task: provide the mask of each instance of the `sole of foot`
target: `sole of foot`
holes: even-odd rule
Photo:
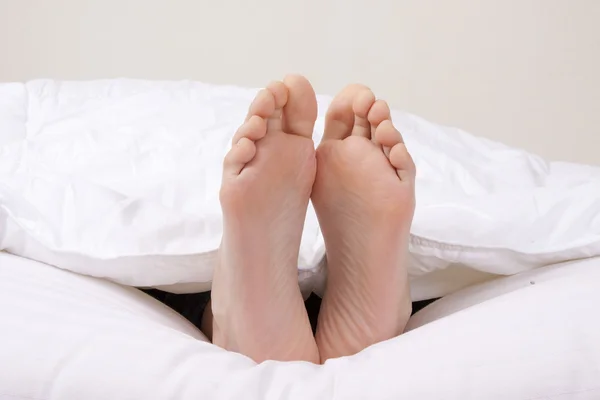
[[[234,135],[232,148],[224,159],[222,184],[220,198],[223,215],[223,236],[219,254],[219,264],[215,270],[212,290],[213,342],[223,348],[244,354],[258,362],[266,360],[303,360],[318,363],[319,356],[298,285],[297,264],[300,242],[308,203],[316,172],[316,162],[312,133],[317,114],[317,107],[315,93],[308,81],[300,76],[288,76],[281,82],[274,82],[258,93],[250,108],[245,122]]]
[[[393,126],[388,105],[383,100],[377,100],[371,90],[361,85],[350,85],[334,98],[327,113],[324,137],[317,150],[317,173],[312,195],[312,199],[324,237],[327,251],[328,280],[319,317],[316,338],[322,360],[354,354],[371,345],[397,336],[402,333],[410,315],[411,307],[406,264],[409,236],[415,205],[415,165],[404,144],[400,132]]]

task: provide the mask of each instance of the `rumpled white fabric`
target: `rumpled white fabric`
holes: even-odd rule
[[[86,275],[105,278],[126,285],[159,287],[177,292],[209,289],[221,233],[221,213],[218,200],[222,158],[228,149],[231,137],[241,122],[256,90],[191,82],[155,82],[123,79],[85,82],[36,81],[0,84],[0,250]],[[546,161],[532,154],[468,134],[457,129],[443,127],[395,110],[392,116],[417,164],[417,208],[412,229],[410,270],[414,300],[445,295],[468,284],[499,275],[509,275],[558,262],[600,255],[600,167]],[[323,291],[325,248],[312,207],[308,212],[299,259],[299,280],[304,291]],[[329,96],[319,96],[319,116],[315,129],[315,143],[321,138]]]
[[[231,353],[205,342],[202,334],[178,314],[139,291],[99,279],[80,275],[0,252],[0,398],[4,400],[115,400],[144,399],[171,400],[224,399],[265,400],[397,399],[516,400],[542,399],[565,400],[594,400],[600,398],[600,320],[597,313],[600,300],[600,258],[538,269],[470,288],[450,295],[415,315],[409,323],[410,331],[399,337],[373,346],[354,356],[330,360],[323,367],[301,362],[256,364],[242,355]]]

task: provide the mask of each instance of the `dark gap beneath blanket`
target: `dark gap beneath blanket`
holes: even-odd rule
[[[202,314],[210,298],[210,292],[186,294],[174,294],[154,289],[141,290],[166,305],[186,318],[200,330]],[[305,304],[313,332],[316,330],[318,315],[322,301],[320,297],[311,293]],[[433,299],[413,302],[412,307],[412,315],[438,299]]]

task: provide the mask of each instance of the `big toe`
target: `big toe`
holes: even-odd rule
[[[284,79],[284,83],[288,90],[287,102],[283,109],[283,128],[286,133],[302,136],[309,138],[312,137],[314,126],[317,116],[317,106],[316,95],[313,88],[307,79],[299,75],[289,75]]]

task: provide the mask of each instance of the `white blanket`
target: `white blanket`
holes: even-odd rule
[[[208,289],[221,234],[221,215],[218,199],[222,157],[256,90],[189,82],[154,82],[130,80],[112,80],[85,82],[35,81],[0,85],[0,249],[83,274],[106,278],[126,285],[163,287],[178,292]],[[444,295],[472,282],[500,275],[508,275],[558,262],[600,255],[600,168],[558,162],[550,163],[536,156],[455,129],[441,127],[404,112],[393,111],[393,116],[417,164],[417,208],[412,230],[410,270],[414,300]],[[309,209],[299,258],[299,279],[304,291],[323,289],[324,245],[313,209]],[[320,141],[329,97],[319,95],[319,117],[315,129],[315,142]]]

